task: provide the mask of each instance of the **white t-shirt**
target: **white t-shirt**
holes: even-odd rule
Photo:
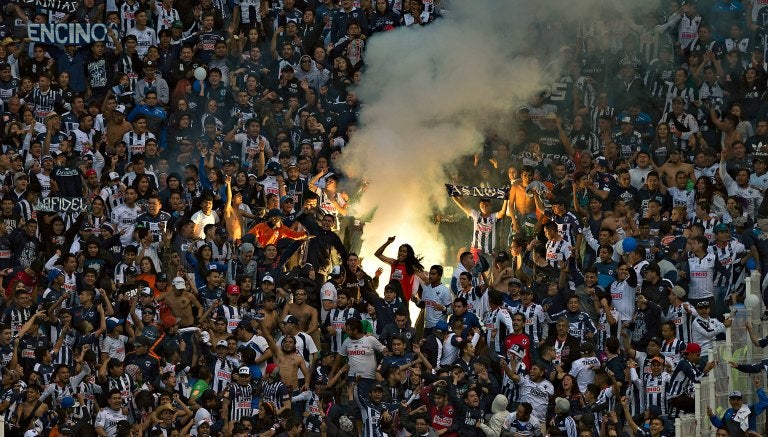
[[[541,421],[546,420],[548,402],[550,397],[554,395],[554,388],[550,381],[543,379],[539,382],[533,382],[528,375],[524,375],[518,383],[521,389],[521,402],[529,402],[532,406],[532,415]]]
[[[205,239],[204,229],[206,225],[211,224],[216,224],[219,222],[219,218],[216,212],[212,210],[209,215],[205,215],[201,210],[192,215],[191,219],[194,224],[195,222],[196,229],[199,230],[196,237],[200,239]]]
[[[588,385],[594,381],[595,369],[600,367],[600,361],[595,357],[586,357],[575,360],[572,365],[569,373],[577,379],[579,390],[583,394],[586,390]]]
[[[125,344],[128,340],[128,336],[121,335],[116,338],[114,338],[108,335],[103,337],[100,347],[102,352],[108,354],[110,358],[115,358],[122,362],[125,358]]]
[[[108,437],[115,437],[117,433],[117,423],[123,420],[128,420],[128,417],[120,411],[115,411],[110,408],[106,408],[99,411],[96,418],[95,427],[102,427]]]
[[[341,356],[348,357],[349,367],[349,376],[365,378],[371,379],[375,378],[377,364],[376,359],[376,352],[382,352],[385,348],[374,336],[364,336],[358,339],[347,338],[341,346],[339,352]]]
[[[329,311],[326,311],[322,306],[322,301],[329,300],[335,303],[337,299],[337,288],[331,281],[327,281],[320,289],[321,305],[321,315],[320,319],[321,321],[325,320]]]

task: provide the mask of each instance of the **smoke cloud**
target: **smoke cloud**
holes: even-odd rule
[[[368,257],[368,268],[377,264],[371,255],[391,234],[398,238],[386,255],[394,256],[398,244],[409,243],[424,257],[425,266],[443,262],[454,266],[454,259],[443,260],[444,245],[431,218],[435,211],[450,202],[443,184],[449,181],[445,169],[459,158],[479,151],[484,132],[491,128],[503,134],[510,131],[514,109],[527,101],[533,93],[552,83],[554,77],[544,72],[544,66],[555,58],[535,59],[546,52],[555,53],[562,43],[573,43],[573,35],[559,34],[560,22],[574,20],[578,14],[591,13],[588,2],[555,2],[543,10],[542,3],[522,0],[474,0],[452,2],[446,17],[424,28],[407,28],[375,35],[369,42],[366,53],[366,70],[363,83],[356,91],[363,104],[360,125],[344,157],[344,172],[350,176],[369,179],[371,184],[356,209],[359,213],[377,208],[373,221],[366,225],[362,254]],[[531,40],[530,26],[535,22],[551,23],[551,34],[544,40]],[[468,171],[458,168],[459,178]]]

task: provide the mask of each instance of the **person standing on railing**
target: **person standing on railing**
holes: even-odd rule
[[[693,342],[699,344],[701,347],[702,362],[706,362],[709,353],[713,348],[716,337],[720,334],[724,333],[726,329],[732,325],[733,319],[729,318],[722,322],[710,316],[711,305],[709,300],[698,301],[696,308],[699,315],[693,319],[692,326],[692,333],[691,338]]]
[[[674,418],[678,417],[681,413],[693,413],[695,408],[695,401],[693,396],[695,383],[700,383],[702,377],[708,374],[716,365],[715,361],[708,362],[701,370],[696,366],[700,359],[702,349],[697,343],[689,343],[686,348],[683,354],[683,359],[678,363],[673,372],[666,391],[670,417]]]

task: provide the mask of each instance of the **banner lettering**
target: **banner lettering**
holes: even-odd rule
[[[61,23],[57,24],[28,24],[28,35],[32,42],[37,42],[49,44],[68,45],[83,45],[90,44],[97,41],[104,41],[107,37],[107,29],[105,25],[100,23]],[[57,0],[46,0],[49,1],[59,1]]]
[[[468,197],[476,197],[496,199],[502,200],[507,199],[509,190],[505,188],[464,186],[449,184],[445,184],[449,196]]]
[[[71,13],[75,12],[77,8],[79,2],[76,0],[37,0],[36,4],[38,7],[52,11]]]
[[[34,208],[38,211],[68,213],[78,213],[87,209],[88,207],[88,201],[83,198],[50,197],[49,198],[39,199]]]

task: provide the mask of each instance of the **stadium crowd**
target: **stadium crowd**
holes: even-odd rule
[[[451,276],[443,265],[422,265],[445,254],[424,254],[391,236],[374,254],[360,254],[365,226],[372,214],[354,209],[368,183],[345,176],[339,163],[353,140],[362,107],[354,88],[365,81],[365,44],[379,33],[429,25],[449,13],[438,0],[129,0],[31,1],[5,2],[0,25],[0,98],[2,105],[0,232],[0,411],[7,436],[261,436],[460,436],[669,436],[676,417],[694,412],[693,386],[718,365],[756,374],[768,370],[768,363],[717,363],[708,356],[732,322],[730,306],[745,302],[745,278],[759,270],[763,305],[768,309],[768,203],[763,200],[768,181],[768,0],[668,1],[634,15],[609,3],[591,20],[563,24],[552,39],[553,23],[534,22],[527,31],[551,85],[518,108],[508,126],[487,133],[485,143],[452,182],[469,186],[509,188],[506,200],[457,196],[447,210],[435,211],[435,220],[457,258]],[[756,403],[747,405],[738,391],[708,412],[718,437],[756,436],[768,396],[755,377]],[[57,46],[30,41],[27,24],[104,23],[109,30],[105,42]],[[378,270],[366,272],[361,266],[362,255],[380,259]],[[746,326],[755,348],[768,344],[750,324]]]

